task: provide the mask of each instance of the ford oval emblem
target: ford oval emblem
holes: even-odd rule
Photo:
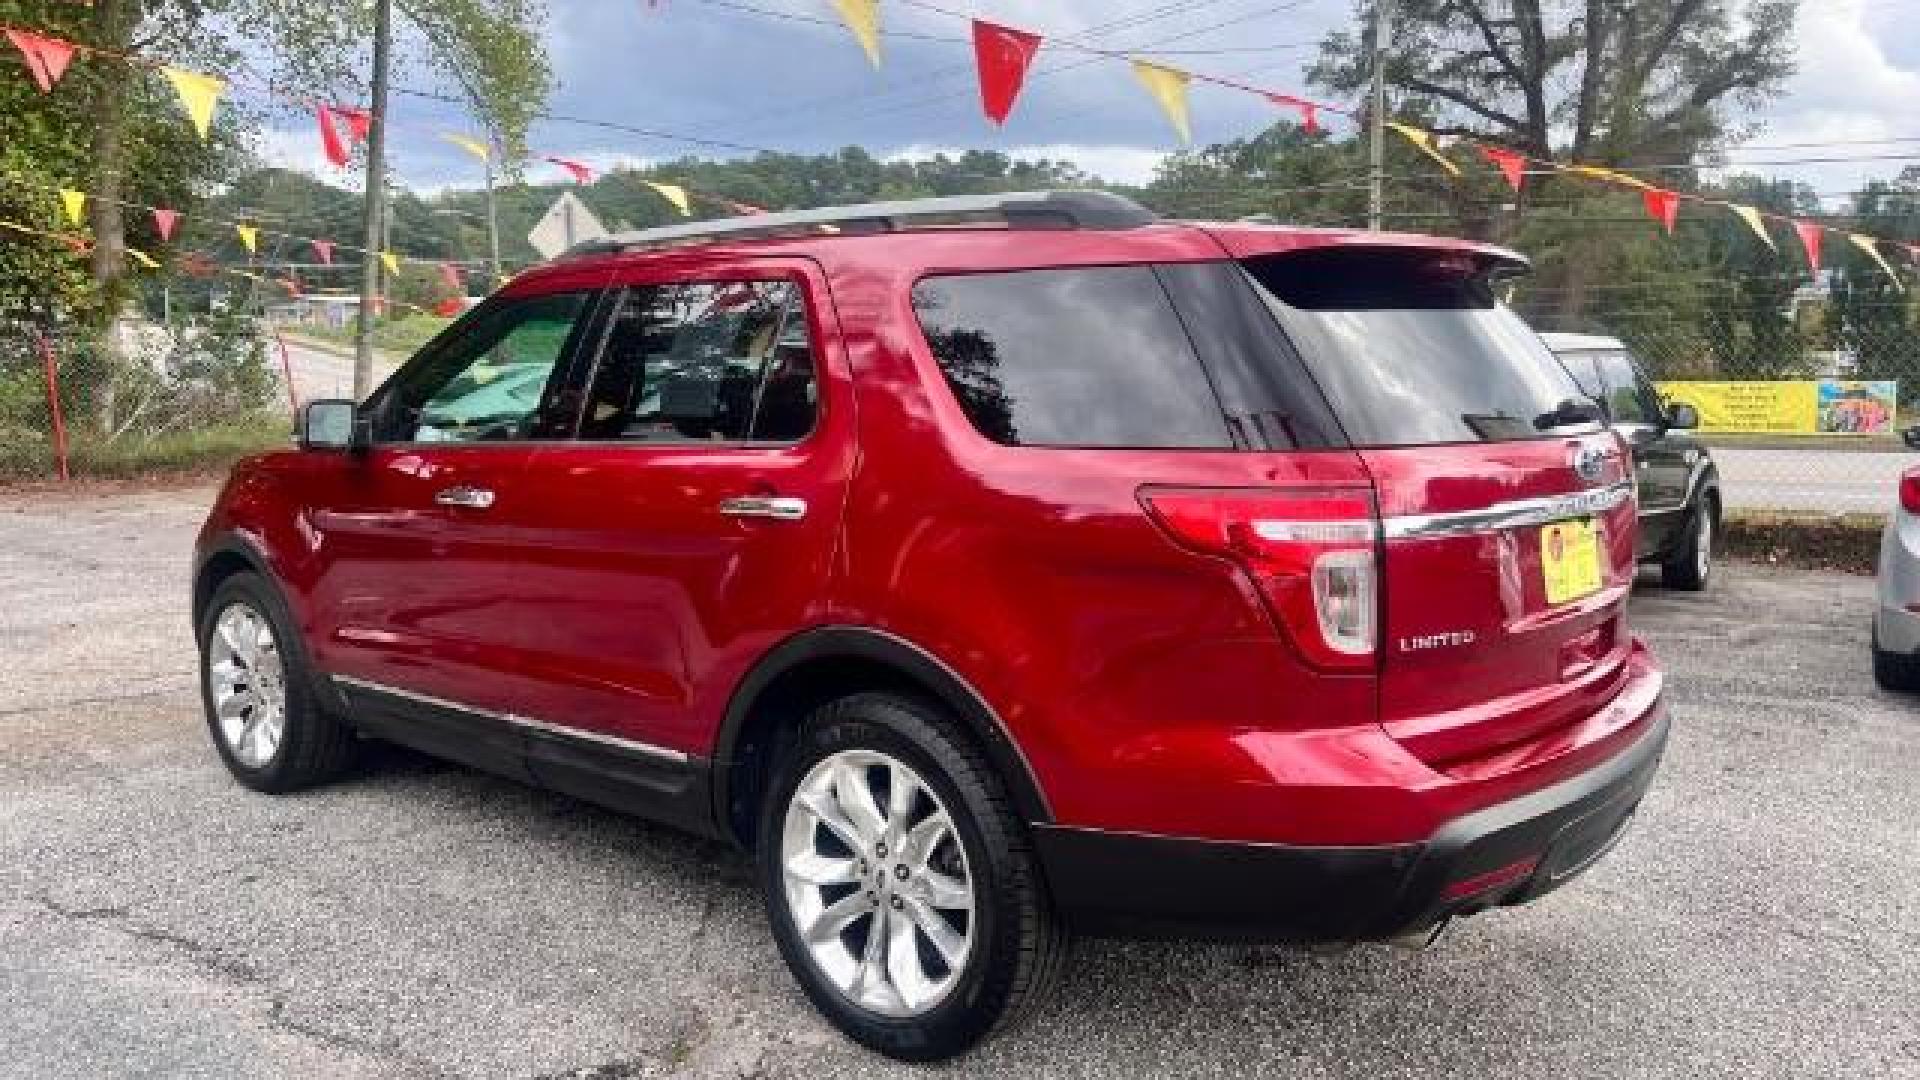
[[[1613,456],[1607,449],[1588,443],[1580,443],[1570,449],[1570,464],[1574,472],[1581,478],[1589,483],[1598,483],[1604,476],[1607,462]]]

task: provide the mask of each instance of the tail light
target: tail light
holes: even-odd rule
[[[1901,475],[1899,493],[1901,507],[1907,512],[1913,514],[1920,514],[1920,465],[1906,470]]]
[[[1372,666],[1377,647],[1379,601],[1378,528],[1371,492],[1344,489],[1289,491],[1246,489],[1196,489],[1147,487],[1139,494],[1150,515],[1183,547],[1236,561],[1255,583],[1278,626],[1294,641],[1309,662],[1326,668],[1357,669]]]

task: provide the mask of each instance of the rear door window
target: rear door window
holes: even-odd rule
[[[1656,398],[1649,387],[1645,385],[1631,357],[1626,352],[1604,352],[1592,354],[1602,380],[1603,399],[1610,419],[1616,423],[1651,424],[1656,421]]]
[[[914,287],[913,303],[928,344],[963,411],[983,436],[1006,445],[1135,448],[1233,448],[1235,444],[1206,373],[1162,284],[1151,266],[1065,268],[929,277]]]
[[[1379,447],[1523,440],[1558,436],[1594,428],[1579,387],[1530,328],[1496,301],[1484,262],[1476,256],[1428,250],[1381,248],[1326,248],[1252,258],[1243,263],[1356,446]]]

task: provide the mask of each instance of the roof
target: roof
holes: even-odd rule
[[[1576,333],[1544,332],[1538,334],[1553,352],[1602,351],[1613,351],[1624,350],[1625,346],[1620,339],[1608,336]]]

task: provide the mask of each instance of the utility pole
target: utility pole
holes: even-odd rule
[[[353,397],[364,401],[373,389],[372,339],[376,301],[380,294],[381,251],[386,250],[382,237],[385,219],[386,177],[384,150],[391,42],[391,0],[375,0],[375,28],[370,116],[367,146],[364,221],[365,248],[355,342]]]
[[[1383,192],[1385,177],[1384,156],[1385,106],[1385,61],[1387,50],[1387,24],[1389,0],[1374,0],[1372,35],[1372,71],[1369,112],[1370,165],[1368,229],[1379,232],[1383,226]]]
[[[486,207],[489,250],[489,259],[491,278],[486,288],[481,290],[482,295],[490,294],[502,275],[493,167],[491,155],[484,161],[486,185]]]

